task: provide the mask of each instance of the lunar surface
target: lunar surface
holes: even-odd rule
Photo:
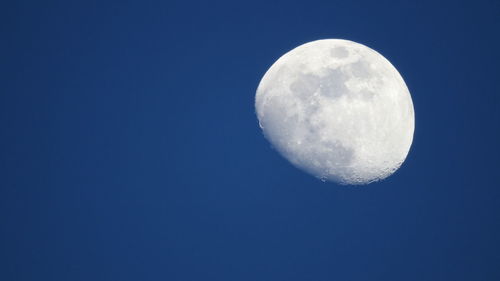
[[[409,91],[402,77],[393,65],[380,54],[366,46],[351,41],[336,39],[328,39],[306,43],[290,51],[277,60],[264,75],[257,89],[255,105],[258,119],[265,136],[280,153],[295,166],[325,181],[330,181],[342,184],[365,184],[383,179],[389,176],[399,168],[405,159],[412,143],[414,128],[414,109]]]

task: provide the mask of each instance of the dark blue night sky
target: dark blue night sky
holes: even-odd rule
[[[500,280],[500,155],[498,147],[500,143],[500,1],[484,1],[176,1],[15,1],[1,4],[0,15],[0,280],[10,281],[213,280],[283,281],[370,280]],[[411,152],[400,170],[384,181],[360,187],[346,187],[320,181],[294,168],[273,149],[261,133],[254,111],[255,89],[266,70],[280,55],[305,42],[326,38],[343,38],[365,44],[387,57],[404,77],[412,95],[416,117],[416,128]]]

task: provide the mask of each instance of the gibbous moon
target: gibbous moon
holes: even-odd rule
[[[365,184],[383,179],[394,173],[401,165],[405,159],[412,143],[414,130],[414,112],[412,100],[408,89],[402,77],[393,65],[380,54],[367,46],[347,40],[329,39],[306,43],[286,53],[275,62],[265,74],[257,88],[255,106],[258,119],[265,136],[280,153],[295,166],[325,181],[330,181],[342,184]]]

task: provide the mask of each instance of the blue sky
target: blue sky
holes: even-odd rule
[[[500,280],[500,197],[499,182],[500,104],[499,95],[500,6],[498,1],[189,1],[18,1],[4,4],[0,11],[1,52],[0,123],[0,280],[275,280]],[[327,38],[344,38],[364,44],[383,54],[402,74],[412,94],[416,117],[415,139],[407,160],[394,175],[381,182],[355,188],[324,183],[296,169],[272,149],[261,133],[254,111],[255,90],[263,74],[280,55],[305,42]]]

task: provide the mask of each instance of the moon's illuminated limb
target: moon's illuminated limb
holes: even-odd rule
[[[265,74],[257,89],[255,106],[259,121],[266,137],[280,153],[294,165],[319,178],[344,184],[365,184],[385,178],[398,169],[407,156],[412,142],[414,129],[414,111],[410,94],[400,74],[388,60],[375,51],[363,45],[351,41],[335,39],[329,39],[310,42],[295,48],[278,59]]]

